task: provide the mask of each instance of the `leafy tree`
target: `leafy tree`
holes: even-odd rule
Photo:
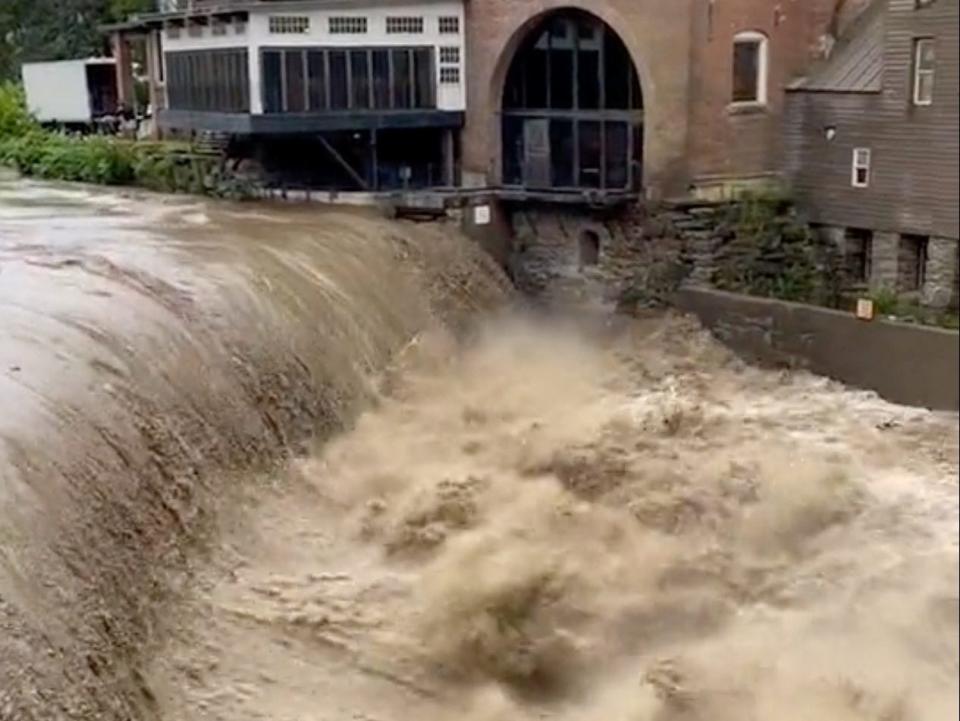
[[[106,40],[97,28],[100,24],[121,20],[134,13],[148,11],[154,7],[154,0],[0,0],[0,80],[18,78],[20,63],[27,61],[63,59],[103,54],[106,50]]]

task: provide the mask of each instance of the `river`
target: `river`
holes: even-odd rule
[[[389,222],[370,213],[254,205],[230,205],[3,180],[0,189],[0,718],[185,721],[938,721],[958,715],[958,417],[895,405],[807,373],[764,371],[740,362],[691,320],[667,313],[642,319],[549,316],[520,308],[494,267],[451,227]]]

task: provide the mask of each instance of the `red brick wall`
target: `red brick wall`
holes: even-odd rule
[[[467,0],[467,122],[463,140],[463,166],[466,174],[483,174],[491,182],[499,181],[500,133],[498,116],[504,80],[510,59],[519,43],[543,13],[551,9],[577,7],[599,16],[618,33],[631,53],[640,75],[646,109],[645,174],[648,184],[656,188],[675,186],[686,174],[685,166],[689,93],[690,29],[690,8],[695,0]]]
[[[690,105],[690,172],[694,182],[714,177],[739,177],[778,172],[781,167],[781,146],[784,87],[804,73],[817,53],[821,38],[830,25],[836,0],[716,0],[712,4],[705,0],[699,4],[693,23],[691,94],[695,101]],[[731,107],[733,36],[742,31],[761,31],[768,39],[769,74],[768,79],[768,102],[765,108],[743,112]]]
[[[561,7],[578,7],[599,16],[621,36],[632,55],[640,75],[646,108],[645,181],[653,196],[683,193],[692,180],[720,176],[746,176],[779,170],[783,86],[804,71],[830,23],[837,0],[678,0],[467,0],[468,96],[467,122],[463,138],[463,163],[465,178],[497,183],[500,175],[500,137],[498,113],[504,77],[515,48],[543,13]],[[733,35],[742,30],[763,31],[770,40],[769,108],[752,114],[731,114],[728,108],[731,88]]]

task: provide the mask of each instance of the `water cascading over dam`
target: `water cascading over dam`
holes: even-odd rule
[[[498,268],[451,226],[390,222],[365,212],[217,204],[37,184],[0,179],[0,718],[162,721],[814,721],[938,721],[958,714],[957,416],[900,407],[806,374],[762,371],[741,363],[690,320],[669,315],[641,320],[561,320],[520,312]]]

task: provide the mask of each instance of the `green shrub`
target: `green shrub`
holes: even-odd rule
[[[22,88],[16,84],[8,82],[0,85],[0,141],[13,137],[19,137],[25,135],[38,127],[35,121],[30,116],[26,109],[25,97]]]

